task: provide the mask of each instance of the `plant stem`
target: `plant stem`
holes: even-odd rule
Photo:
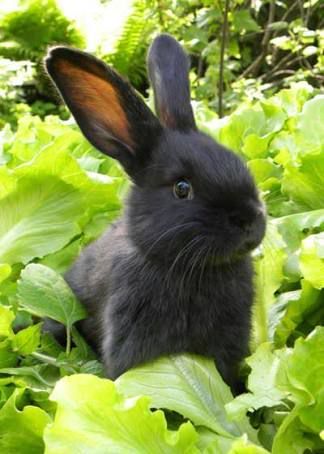
[[[261,52],[259,56],[248,66],[241,75],[240,79],[245,77],[251,74],[255,78],[267,54],[272,33],[270,26],[274,21],[275,17],[276,2],[274,0],[270,0],[269,10],[269,14],[268,19],[263,38],[261,44]]]
[[[59,367],[56,358],[49,356],[38,352],[34,352],[30,355],[42,362],[53,365]]]
[[[66,328],[66,354],[68,357],[71,351],[71,328],[72,327],[68,326]]]
[[[226,43],[227,39],[228,29],[228,16],[230,0],[225,0],[225,8],[223,18],[222,32],[221,45],[220,57],[219,72],[219,76],[218,99],[218,108],[219,118],[223,117],[223,95],[224,73],[224,60]]]

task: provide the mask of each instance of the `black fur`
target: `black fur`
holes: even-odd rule
[[[155,94],[155,109],[162,124],[167,127],[184,131],[196,128],[194,117],[190,101],[190,91],[188,75],[189,67],[189,60],[179,44],[171,36],[164,34],[154,41],[150,49],[148,57],[148,69],[149,75]]]
[[[88,319],[79,323],[80,330],[87,339],[101,354],[108,377],[115,378],[131,367],[169,353],[191,352],[214,358],[219,371],[228,383],[233,384],[236,367],[248,350],[253,293],[250,251],[262,241],[265,228],[265,218],[252,177],[239,157],[196,130],[186,89],[178,90],[179,83],[188,84],[188,62],[177,41],[167,35],[160,35],[153,44],[148,59],[155,97],[159,106],[164,105],[175,119],[168,128],[149,121],[143,133],[145,147],[139,144],[131,159],[138,160],[136,165],[125,167],[134,181],[123,216],[98,240],[85,249],[65,278],[89,313]],[[191,182],[194,196],[191,200],[176,198],[173,192],[174,182],[183,177]],[[128,115],[131,130],[138,131],[138,125],[143,124],[142,112],[146,116],[146,108],[142,107],[136,115]],[[130,102],[142,102],[134,92],[128,91]],[[163,72],[168,54],[175,69],[167,65],[167,78]],[[64,98],[70,106],[68,91],[60,90]],[[125,82],[114,85],[122,91],[127,88]],[[57,76],[48,64],[50,74],[57,83]],[[80,63],[89,57],[79,53]],[[160,83],[153,81],[158,70]],[[100,148],[110,155],[108,146]],[[91,132],[87,137],[96,144]],[[65,86],[64,79],[57,86]],[[88,120],[84,111],[81,118]],[[162,117],[163,126],[167,123]]]

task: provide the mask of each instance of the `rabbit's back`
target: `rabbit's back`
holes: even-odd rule
[[[112,273],[113,275],[114,265],[124,258],[128,254],[130,254],[131,247],[126,237],[124,222],[120,219],[109,227],[102,236],[85,248],[74,264],[65,275],[66,280],[78,298],[86,308],[89,315],[87,320],[79,323],[86,338],[90,344],[97,348],[100,344],[102,334],[97,330],[101,327],[102,308],[109,298],[111,291]]]

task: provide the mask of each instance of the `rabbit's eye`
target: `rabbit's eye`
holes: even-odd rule
[[[179,179],[174,185],[173,190],[175,197],[179,198],[180,199],[192,199],[193,197],[193,191],[191,183],[188,180],[184,179]]]

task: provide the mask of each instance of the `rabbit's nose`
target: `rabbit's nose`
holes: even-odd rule
[[[254,213],[235,212],[230,214],[229,215],[229,220],[231,224],[236,226],[243,230],[249,230],[251,226],[258,214]]]
[[[234,225],[245,231],[249,231],[252,230],[254,222],[261,218],[263,218],[265,213],[263,205],[252,206],[250,205],[249,207],[242,205],[242,208],[240,210],[236,210],[228,214],[228,218],[232,225]]]

